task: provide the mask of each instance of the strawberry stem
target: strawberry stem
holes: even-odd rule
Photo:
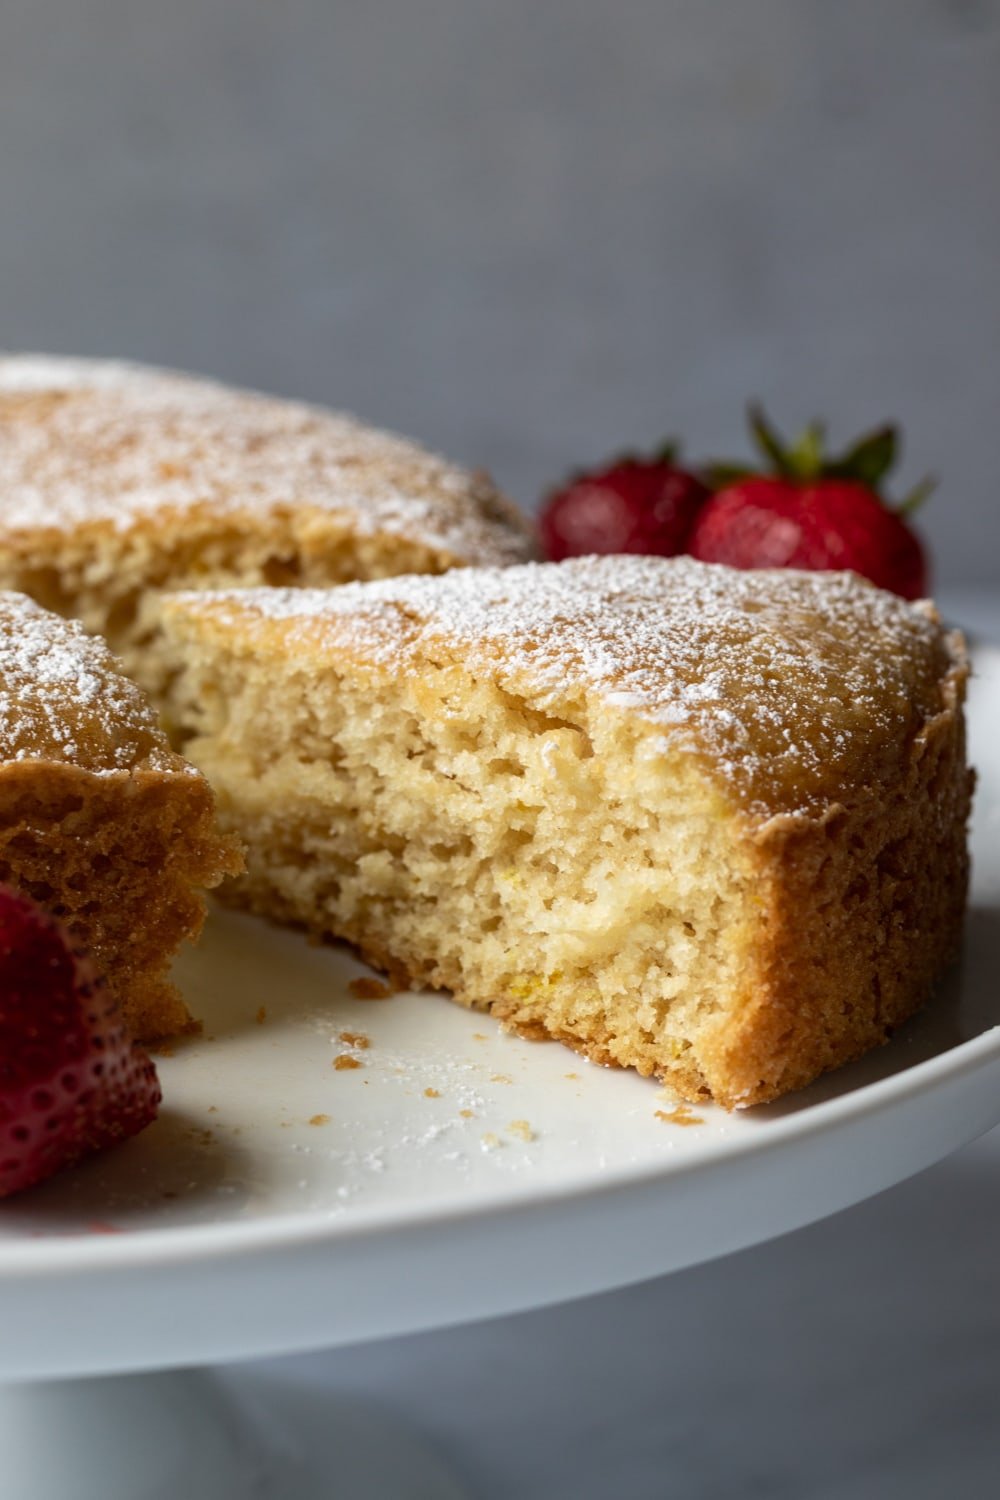
[[[937,477],[932,475],[926,475],[905,495],[900,503],[895,507],[897,514],[907,518],[920,508],[939,483]]]
[[[828,457],[825,450],[826,434],[824,424],[818,421],[811,422],[791,444],[787,443],[766,415],[761,405],[755,402],[748,406],[748,423],[753,439],[770,465],[761,470],[801,484],[825,478],[846,480],[865,486],[887,504],[880,487],[899,456],[898,430],[894,424],[883,424],[859,438],[840,455]],[[926,476],[893,508],[899,515],[908,516],[924,502],[938,481]],[[726,463],[709,466],[705,471],[716,489],[751,475],[754,471],[747,467]]]
[[[818,421],[808,424],[788,452],[788,457],[794,476],[805,481],[818,477],[823,472],[826,433],[824,424]]]
[[[790,478],[795,477],[795,471],[785,444],[784,440],[770,422],[760,403],[751,403],[748,409],[748,421],[752,435],[757,445],[774,466],[778,474]]]

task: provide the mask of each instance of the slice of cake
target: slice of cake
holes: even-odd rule
[[[187,1009],[166,974],[178,943],[198,934],[205,910],[200,890],[243,868],[235,839],[216,831],[213,795],[204,777],[170,748],[140,690],[122,674],[104,644],[86,635],[80,626],[43,610],[23,595],[0,592],[0,880],[24,892],[64,923],[94,960],[135,1035],[147,1041],[169,1036],[191,1025]]]
[[[873,1047],[922,1003],[959,940],[967,877],[966,833],[972,783],[964,758],[964,643],[942,629],[931,604],[908,604],[849,574],[734,571],[685,559],[615,557],[351,585],[324,592],[278,590],[177,596],[164,602],[165,629],[179,664],[172,709],[188,732],[187,751],[216,787],[222,820],[249,843],[248,875],[227,889],[250,909],[348,939],[398,980],[445,988],[524,1033],[559,1038],[598,1060],[661,1076],[683,1097],[743,1106],[772,1098]]]
[[[173,374],[120,363],[12,355],[0,361],[0,588],[17,589],[107,638],[132,675],[154,693],[161,687],[153,636],[153,597],[157,590],[258,585],[320,585],[413,572],[438,573],[459,565],[500,565],[528,559],[533,549],[528,525],[484,475],[466,473],[402,439],[363,426],[349,417]]]

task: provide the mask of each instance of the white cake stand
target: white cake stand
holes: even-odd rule
[[[926,1167],[1000,1121],[1000,653],[981,653],[972,701],[973,753],[981,772],[974,831],[975,882],[964,961],[930,1008],[875,1055],[778,1104],[733,1117],[712,1109],[678,1110],[648,1081],[594,1067],[557,1046],[526,1043],[434,996],[358,999],[348,986],[365,972],[351,956],[237,915],[214,913],[200,949],[183,960],[180,977],[207,1032],[159,1063],[168,1103],[160,1121],[135,1142],[0,1207],[0,1439],[11,1500],[246,1500],[250,1497],[457,1496],[453,1484],[399,1435],[379,1434],[356,1415],[327,1411],[303,1448],[290,1424],[231,1406],[212,1377],[188,1367],[330,1346],[476,1319],[606,1290],[732,1252],[834,1213]]]

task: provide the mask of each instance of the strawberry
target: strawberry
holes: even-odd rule
[[[602,469],[577,475],[547,498],[538,521],[545,555],[552,561],[594,553],[652,553],[672,557],[683,550],[694,519],[710,492],[699,477],[675,463],[675,449],[670,445],[651,458],[624,457]]]
[[[135,1134],[154,1119],[161,1096],[154,1065],[141,1049],[128,1038],[115,1002],[111,999],[88,958],[75,949],[66,928],[24,895],[0,884],[0,1198],[35,1184],[60,1168]]]
[[[851,569],[883,588],[911,599],[927,595],[929,570],[923,546],[905,518],[932,486],[925,480],[900,507],[890,508],[878,488],[896,458],[897,433],[887,425],[859,440],[841,458],[829,459],[823,453],[824,432],[819,423],[809,427],[791,448],[786,446],[759,409],[751,408],[750,421],[753,434],[774,469],[762,475],[730,467],[714,471],[722,485],[702,509],[692,529],[688,549],[698,559],[744,568],[791,567],[822,570]]]

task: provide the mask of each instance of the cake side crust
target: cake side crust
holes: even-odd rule
[[[0,592],[0,878],[31,894],[43,907],[65,920],[78,941],[91,952],[136,1032],[146,1039],[164,1036],[192,1024],[186,1008],[166,977],[175,946],[199,930],[205,907],[200,891],[243,867],[236,841],[216,828],[213,795],[203,776],[171,748],[147,699],[123,674],[105,644],[21,594]]]
[[[954,632],[949,638],[950,665],[940,683],[940,706],[906,747],[898,778],[859,790],[819,816],[779,816],[762,823],[754,837],[761,854],[763,926],[769,938],[762,948],[760,976],[730,1030],[711,1048],[713,1069],[726,1076],[734,1103],[757,1103],[803,1085],[819,1074],[853,1060],[888,1040],[896,1028],[922,1007],[960,948],[969,879],[967,835],[975,777],[967,766],[964,704],[969,667],[964,641]]]
[[[206,911],[203,892],[244,868],[238,840],[218,831],[213,793],[203,777],[146,768],[96,775],[73,765],[24,760],[0,764],[0,879],[24,891],[65,922],[82,947],[92,955],[137,1039],[151,1043],[198,1026],[168,975],[174,953],[183,941],[197,939]]]

